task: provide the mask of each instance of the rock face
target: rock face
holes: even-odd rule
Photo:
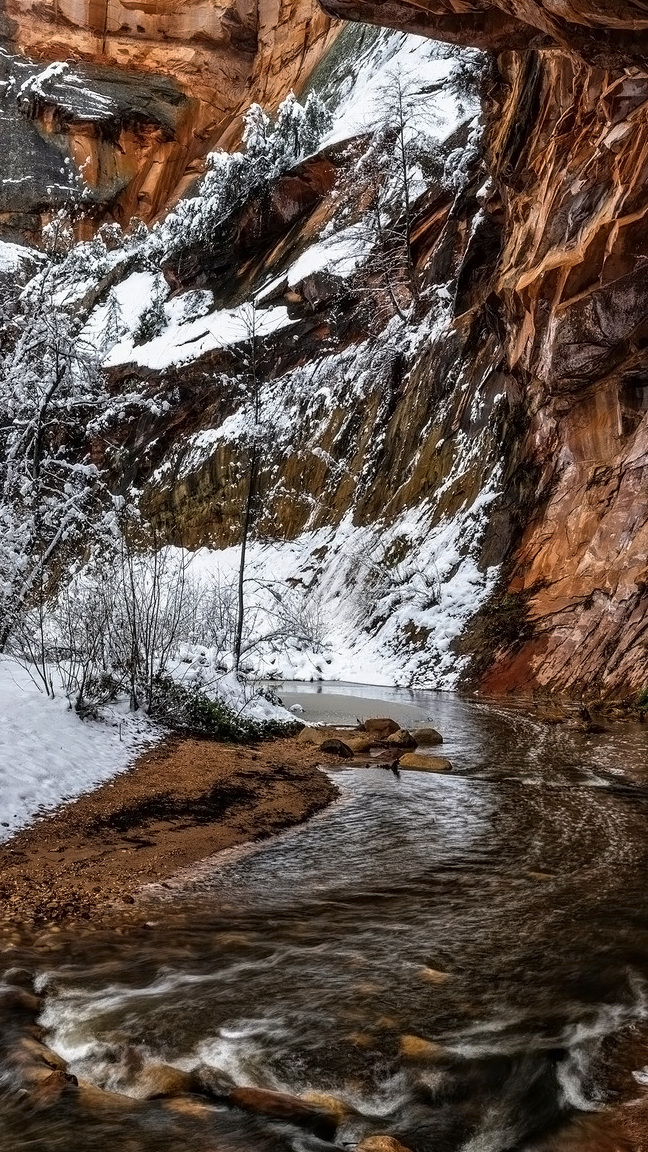
[[[318,264],[297,276],[301,259],[334,225],[342,203],[349,229],[357,227],[372,190],[350,176],[364,145],[330,145],[251,197],[210,245],[197,244],[162,265],[165,293],[213,293],[214,308],[232,308],[261,289],[265,306],[287,308],[290,325],[279,331],[262,367],[282,411],[264,467],[261,536],[285,542],[320,532],[302,566],[315,586],[337,562],[331,529],[352,520],[353,544],[345,537],[348,589],[365,582],[367,632],[383,631],[392,652],[405,640],[416,656],[403,672],[413,682],[449,686],[442,678],[458,651],[466,660],[465,685],[488,691],[627,697],[645,688],[648,609],[648,330],[646,187],[648,176],[648,4],[578,0],[432,0],[424,6],[400,0],[324,0],[328,13],[488,50],[493,63],[484,83],[485,133],[477,148],[469,115],[444,145],[454,171],[468,157],[461,180],[430,183],[414,204],[410,251],[420,290],[417,337],[389,346],[383,336],[391,319],[370,268],[356,279]],[[148,5],[145,12],[110,3],[105,11],[51,3],[32,7],[9,0],[3,30],[12,51],[46,59],[75,56],[66,74],[13,58],[4,62],[20,94],[3,123],[12,170],[35,178],[6,185],[0,211],[19,234],[68,196],[81,165],[90,176],[96,214],[152,217],[187,185],[207,148],[236,141],[242,108],[254,98],[275,105],[289,88],[303,83],[337,32],[306,0],[292,0],[285,9]],[[161,369],[137,347],[109,368],[114,396],[136,384],[150,405],[137,414],[114,407],[115,483],[135,484],[161,537],[191,548],[236,544],[246,475],[246,444],[223,432],[237,411],[236,364],[220,347]],[[449,642],[443,596],[467,551],[472,564],[450,600],[489,596],[459,641]],[[441,530],[449,521],[459,526],[450,546]],[[104,439],[92,447],[98,463],[106,464]],[[411,620],[402,606],[408,594],[417,600]],[[350,76],[349,41],[339,86]],[[61,154],[76,162],[60,174]],[[434,640],[435,613],[445,622]],[[379,548],[368,538],[380,524]],[[424,325],[445,310],[443,323]]]
[[[441,41],[471,46],[495,52],[541,49],[557,46],[575,51],[591,62],[603,66],[623,67],[630,61],[644,59],[648,48],[648,11],[645,4],[631,0],[613,0],[609,3],[592,0],[469,0],[435,0],[426,6],[398,0],[376,3],[371,0],[325,0],[324,7],[328,11],[343,18],[380,24],[426,35]]]
[[[135,215],[149,221],[179,195],[202,169],[202,159],[209,150],[230,144],[240,138],[242,113],[255,100],[273,110],[291,88],[300,89],[337,31],[314,0],[188,0],[180,5],[164,0],[139,5],[126,0],[8,0],[0,18],[0,69],[9,83],[0,99],[0,143],[8,162],[0,209],[4,235],[38,237],[41,216],[76,202],[80,188],[100,219],[113,216],[123,223]]]
[[[492,169],[497,189],[489,207],[503,219],[501,251],[493,287],[497,297],[507,369],[523,391],[530,419],[523,454],[538,476],[537,499],[512,562],[509,592],[526,600],[530,633],[526,641],[501,654],[485,682],[487,688],[542,688],[575,692],[598,687],[610,695],[622,693],[625,684],[641,689],[645,676],[641,656],[648,619],[648,508],[646,500],[648,425],[645,267],[648,253],[645,213],[648,133],[648,79],[635,67],[614,74],[591,66],[573,54],[555,51],[500,60],[504,86],[500,92],[502,120],[491,136]]]
[[[645,686],[645,638],[648,625],[648,326],[646,188],[648,177],[648,4],[619,1],[603,4],[588,0],[505,0],[459,4],[443,0],[424,7],[394,0],[326,0],[326,10],[336,15],[398,27],[443,40],[490,49],[499,54],[489,97],[486,160],[492,181],[476,231],[470,265],[463,270],[459,308],[464,320],[482,319],[479,355],[489,360],[509,394],[520,396],[525,415],[515,450],[509,457],[508,490],[524,530],[509,552],[507,584],[472,631],[467,650],[483,649],[470,682],[492,691],[551,691],[618,696]],[[522,475],[533,479],[535,493],[519,489]]]

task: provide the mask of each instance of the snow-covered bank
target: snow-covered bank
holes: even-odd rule
[[[144,712],[129,713],[126,698],[114,705],[102,705],[100,720],[81,719],[62,691],[52,699],[39,690],[37,682],[22,663],[8,656],[0,656],[0,842],[41,814],[91,790],[127,769],[142,750],[161,739],[167,730],[155,723]],[[295,718],[288,710],[274,704],[254,688],[242,685],[233,674],[221,675],[206,689],[211,697],[222,701],[238,715],[257,721],[291,721]],[[197,673],[181,659],[171,670],[176,680],[189,684]]]
[[[43,695],[22,664],[8,657],[0,657],[0,842],[42,811],[51,810],[64,801],[78,796],[126,769],[141,748],[155,738],[155,730],[149,722],[107,709],[105,722],[84,721],[70,708],[64,695],[51,699]]]

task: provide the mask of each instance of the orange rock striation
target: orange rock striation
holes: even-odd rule
[[[504,326],[504,350],[508,369],[522,387],[530,424],[524,448],[526,458],[539,470],[538,498],[513,561],[510,590],[527,598],[532,637],[512,652],[502,653],[486,680],[486,688],[544,688],[618,695],[646,684],[645,644],[648,627],[648,340],[646,272],[648,257],[648,71],[633,65],[621,73],[591,67],[573,54],[554,51],[528,57],[509,55],[500,61],[504,81],[502,117],[491,137],[491,165],[497,188],[489,208],[504,217],[503,241],[494,282]]]

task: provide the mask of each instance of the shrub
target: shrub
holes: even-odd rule
[[[242,716],[224,702],[213,700],[196,686],[185,686],[174,681],[170,675],[160,675],[154,682],[149,713],[154,719],[175,731],[194,736],[238,743],[249,743],[272,738],[295,735],[303,726],[298,722],[262,721]]]

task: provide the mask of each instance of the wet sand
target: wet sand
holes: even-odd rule
[[[232,846],[264,838],[306,819],[335,799],[336,789],[317,765],[327,759],[315,748],[288,738],[252,746],[242,746],[172,737],[138,759],[131,769],[44,819],[36,821],[0,846],[0,923],[43,924],[93,919],[102,908],[133,903],[133,894],[145,883],[164,881],[180,869]]]

